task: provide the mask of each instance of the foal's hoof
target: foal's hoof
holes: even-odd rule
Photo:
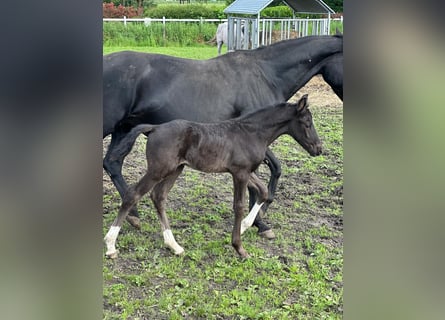
[[[246,250],[242,248],[238,251],[238,253],[241,259],[246,259],[250,257]]]
[[[178,256],[183,254],[185,252],[183,248],[182,247],[178,247],[180,248],[172,249],[175,255],[179,255]]]
[[[106,254],[107,258],[114,259],[118,257],[118,250],[113,251],[115,252],[107,252]]]
[[[141,227],[140,218],[138,217],[127,215],[126,220],[128,222],[134,227],[139,230],[141,229]]]
[[[261,237],[268,239],[274,239],[276,237],[272,229],[267,229],[269,230],[266,230],[262,232],[258,232],[258,235]]]
[[[240,254],[240,259],[242,260],[246,260],[251,257],[250,256],[247,252],[245,254],[241,255]]]

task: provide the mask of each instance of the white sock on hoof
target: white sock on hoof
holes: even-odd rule
[[[166,229],[168,230],[164,230],[163,234],[164,240],[165,245],[166,245],[171,249],[173,250],[176,255],[179,255],[183,253],[185,251],[184,250],[176,241],[170,229]]]
[[[107,249],[106,255],[108,256],[112,255],[117,252],[116,248],[115,247],[116,240],[120,230],[120,227],[116,226],[111,226],[110,230],[109,230],[104,239]]]
[[[241,227],[241,234],[242,234],[250,227],[251,227],[261,207],[264,203],[264,202],[260,204],[255,203],[248,215],[247,217],[242,220]]]

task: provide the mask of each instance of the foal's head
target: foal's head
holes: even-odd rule
[[[289,133],[308,153],[312,156],[316,156],[322,154],[322,145],[312,121],[312,115],[308,107],[308,96],[306,93],[296,104],[292,105],[296,108],[296,116],[291,122],[289,129]]]

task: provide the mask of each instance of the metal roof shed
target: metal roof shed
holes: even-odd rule
[[[272,0],[237,0],[224,9],[224,13],[232,14],[259,15],[261,11],[274,1]],[[321,0],[287,0],[282,2],[284,3],[296,12],[303,13],[324,14],[335,13],[330,7]]]
[[[236,0],[222,11],[228,15],[228,50],[232,51],[236,49],[248,49],[249,43],[255,48],[259,46],[259,34],[260,12],[273,2],[273,0]],[[328,18],[330,21],[330,14],[335,12],[326,4],[321,0],[287,0],[283,2],[295,12],[317,14],[328,14]],[[241,34],[241,30],[243,30],[243,34]]]

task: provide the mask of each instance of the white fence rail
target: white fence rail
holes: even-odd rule
[[[343,25],[343,17],[331,19],[326,18],[318,19],[293,18],[281,19],[260,19],[259,22],[258,31],[259,37],[254,42],[263,45],[267,45],[277,41],[293,38],[311,35],[326,35],[330,34],[330,25],[331,21],[340,21]],[[148,26],[152,23],[162,23],[164,27],[164,38],[165,36],[165,27],[167,23],[173,23],[177,22],[184,23],[212,23],[217,24],[228,21],[228,19],[173,19],[162,17],[164,18],[126,18],[125,16],[122,18],[104,18],[102,22],[121,22],[125,25],[136,22],[143,23]]]
[[[260,19],[260,24],[259,43],[262,45],[267,45],[277,41],[293,38],[302,37],[310,35],[330,35],[330,22],[334,19],[292,19],[288,19]]]
[[[208,23],[206,22],[221,23],[227,21],[227,19],[173,19],[162,17],[164,18],[126,18],[125,16],[122,18],[103,18],[103,22],[123,22],[125,26],[127,23],[138,22],[143,22],[147,25],[151,24],[153,22],[161,22],[164,24],[168,22],[187,22]]]

